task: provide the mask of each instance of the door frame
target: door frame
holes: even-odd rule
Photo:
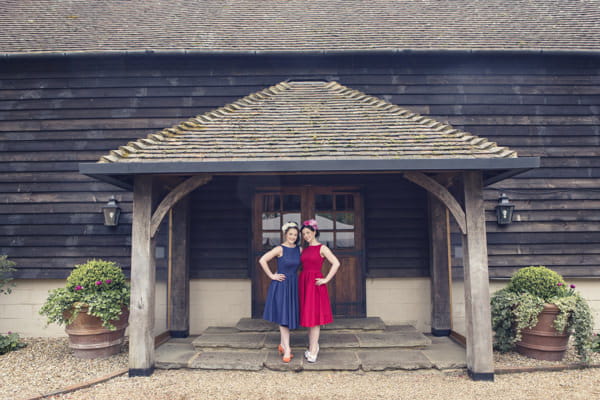
[[[251,314],[253,318],[260,318],[263,310],[258,310],[255,289],[256,280],[264,274],[257,260],[263,254],[265,250],[258,250],[262,242],[261,229],[257,229],[261,218],[261,211],[256,203],[257,195],[261,193],[276,192],[283,194],[290,193],[296,193],[301,195],[300,218],[299,223],[315,216],[314,200],[310,198],[319,192],[332,194],[348,192],[357,194],[358,204],[355,205],[355,249],[346,251],[333,248],[334,254],[338,255],[338,253],[355,256],[357,260],[359,277],[358,276],[360,311],[358,317],[366,317],[366,244],[364,206],[364,191],[362,185],[303,184],[299,185],[292,184],[286,185],[282,184],[278,186],[268,185],[255,187],[252,197],[251,246],[250,262],[251,294]]]

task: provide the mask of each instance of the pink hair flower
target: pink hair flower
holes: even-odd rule
[[[316,220],[314,219],[310,219],[303,222],[303,226],[309,226],[313,228],[314,230],[318,230],[318,225]]]

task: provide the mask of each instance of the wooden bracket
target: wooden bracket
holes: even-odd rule
[[[165,196],[153,214],[151,221],[151,238],[154,238],[163,219],[169,210],[181,199],[192,191],[208,182],[213,178],[209,175],[195,175],[181,183]]]
[[[459,203],[447,189],[438,182],[421,172],[405,172],[403,175],[406,179],[424,188],[425,189],[441,201],[448,209],[456,221],[463,235],[467,235],[467,230],[465,213]]]

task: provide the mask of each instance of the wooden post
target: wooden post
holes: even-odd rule
[[[465,297],[467,356],[467,366],[468,372],[472,379],[493,381],[494,377],[490,302],[485,221],[483,195],[482,174],[478,171],[463,172],[464,186],[464,195],[467,235],[463,235],[463,253]]]
[[[182,338],[189,336],[189,235],[190,205],[189,196],[178,202],[172,209],[172,226],[170,230],[171,254],[170,253],[171,266],[169,286],[169,328],[171,337]]]
[[[155,358],[154,346],[155,300],[155,270],[154,241],[151,237],[151,223],[153,199],[153,178],[149,176],[136,176],[134,182],[133,205],[132,244],[131,275],[131,292],[129,330],[129,376],[148,376],[153,373]]]
[[[430,193],[428,192],[430,244],[431,299],[432,303],[431,328],[431,333],[435,336],[449,336],[451,331],[451,282],[450,239],[449,212],[443,203]]]

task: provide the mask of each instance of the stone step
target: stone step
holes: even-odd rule
[[[303,354],[305,347],[293,347],[294,357],[290,363],[283,363],[275,347],[245,350],[234,350],[225,348],[197,351],[191,343],[197,339],[191,337],[184,339],[172,339],[157,348],[156,353],[156,367],[162,369],[188,368],[193,369],[224,370],[260,370],[264,368],[281,371],[324,370],[336,370],[351,371],[360,369],[364,371],[409,370],[428,368],[443,369],[466,368],[466,356],[464,348],[447,337],[432,337],[428,346],[424,349],[380,348],[369,348],[351,347],[345,348],[329,347],[323,348],[323,341],[317,363],[308,363]]]
[[[350,324],[342,324],[336,329],[322,329],[320,339],[320,347],[324,349],[371,349],[378,348],[417,349],[424,348],[431,344],[431,339],[419,332],[413,327],[408,325],[394,326],[383,326],[383,329],[362,329]],[[215,327],[207,329],[191,343],[197,351],[217,351],[221,350],[236,351],[268,349],[276,348],[280,341],[280,335],[278,331],[267,330],[261,331],[255,329],[261,328],[256,324],[253,330],[242,331],[237,328],[223,328]],[[290,335],[291,347],[296,348],[306,348],[308,344],[307,329],[293,330]],[[374,327],[379,325],[372,324],[368,326]]]
[[[386,326],[380,317],[368,317],[364,318],[338,318],[334,319],[333,323],[325,325],[321,329],[325,331],[330,330],[340,330],[338,331],[348,330],[352,331],[357,330],[373,331],[374,330],[385,330]],[[274,323],[260,319],[246,318],[242,318],[237,324],[235,328],[242,332],[252,332],[279,331],[278,325]],[[301,328],[298,330],[306,330],[306,328]]]

